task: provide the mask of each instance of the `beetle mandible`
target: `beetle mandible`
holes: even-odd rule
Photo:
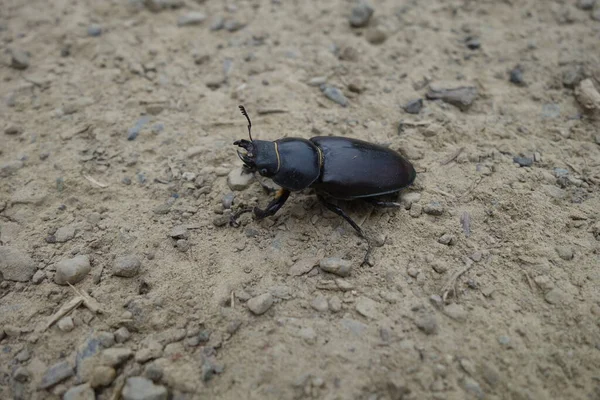
[[[251,130],[252,124],[244,107],[240,105],[239,109],[248,121],[249,140],[238,140],[233,143],[246,151],[237,151],[239,157],[250,172],[257,172],[264,177],[270,178],[281,187],[274,198],[264,210],[258,207],[242,209],[231,216],[230,225],[239,226],[237,220],[242,213],[253,212],[257,220],[274,215],[286,202],[291,192],[311,188],[315,190],[318,200],[329,210],[344,218],[369,245],[363,263],[370,264],[369,257],[372,248],[371,243],[360,226],[353,221],[340,207],[328,201],[328,199],[347,200],[365,200],[375,205],[387,207],[398,207],[399,203],[383,201],[381,197],[385,195],[396,194],[402,189],[412,184],[416,176],[416,172],[412,164],[398,153],[383,146],[356,139],[332,136],[319,136],[308,139],[291,137],[270,141],[252,139]]]

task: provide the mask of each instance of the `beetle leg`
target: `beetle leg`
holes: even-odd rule
[[[363,260],[363,264],[372,265],[369,259],[371,254],[372,250],[371,242],[365,234],[361,227],[352,220],[340,207],[328,202],[323,196],[317,195],[320,202],[329,210],[344,218],[358,233],[361,237],[367,241],[368,248]]]
[[[277,191],[276,197],[266,206],[265,210],[262,210],[257,207],[254,208],[253,211],[257,220],[263,219],[263,218],[274,215],[285,203],[290,195],[290,191],[285,189],[281,189]]]
[[[365,200],[374,205],[382,207],[387,207],[391,208],[402,207],[401,203],[396,202],[380,201],[382,200],[372,199],[365,199]]]
[[[253,212],[257,220],[260,220],[266,217],[274,215],[285,203],[290,195],[290,191],[284,189],[280,189],[277,193],[275,198],[270,202],[264,210],[257,207],[251,208],[246,208],[241,210],[234,214],[230,218],[230,225],[236,227],[240,226],[237,220],[242,214],[246,213]]]

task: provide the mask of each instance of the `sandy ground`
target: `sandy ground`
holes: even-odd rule
[[[437,1],[373,1],[374,13],[362,28],[349,25],[352,1],[38,1],[0,1],[0,143],[0,397],[23,399],[116,399],[303,399],[600,399],[600,125],[594,114],[594,85],[600,88],[600,3],[573,0]],[[403,208],[382,210],[359,204],[343,205],[378,243],[371,267],[359,265],[366,246],[349,225],[323,208],[309,190],[294,194],[276,217],[257,222],[246,214],[239,229],[225,225],[231,208],[268,204],[271,197],[256,180],[231,179],[242,165],[231,142],[247,137],[246,122],[236,107],[244,104],[253,120],[255,138],[274,140],[286,136],[339,135],[373,141],[403,152],[418,169],[417,181],[403,195]],[[464,104],[431,98],[432,89],[470,88]],[[317,265],[323,257],[345,265],[342,276],[322,271]],[[75,308],[49,327],[52,316],[68,303]],[[325,96],[342,92],[346,107]],[[407,113],[404,106],[418,98],[415,111]],[[591,104],[581,92],[591,91]]]

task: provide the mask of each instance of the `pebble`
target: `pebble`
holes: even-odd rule
[[[528,157],[515,156],[513,159],[513,162],[517,163],[520,167],[528,167],[532,166],[534,161],[532,158]]]
[[[377,27],[375,28],[368,29],[365,35],[366,40],[370,43],[374,45],[378,45],[384,43],[387,39],[387,32],[382,29]]]
[[[566,299],[566,296],[564,292],[557,288],[552,289],[546,293],[545,297],[545,301],[549,303],[550,304],[556,305],[560,304],[565,303]]]
[[[100,354],[100,360],[99,364],[112,367],[116,367],[122,364],[132,356],[133,354],[132,350],[128,348],[109,348],[103,350]]]
[[[246,189],[251,183],[254,178],[253,174],[245,172],[242,167],[238,167],[230,171],[228,175],[227,182],[230,189],[236,191],[240,191]]]
[[[428,204],[423,208],[423,212],[424,212],[429,215],[440,216],[444,213],[444,209],[443,205],[438,202],[433,201]]]
[[[25,51],[18,49],[13,49],[10,51],[11,55],[11,62],[10,66],[15,69],[24,70],[28,68],[30,64],[29,55]]]
[[[300,276],[305,274],[311,271],[315,266],[319,264],[319,260],[315,256],[310,258],[304,258],[297,261],[292,265],[288,271],[288,275],[293,276]]]
[[[466,39],[465,43],[468,49],[472,50],[476,50],[480,48],[481,47],[481,43],[479,39],[477,38],[470,37]]]
[[[169,236],[175,239],[188,239],[189,237],[189,233],[186,225],[178,225],[174,227],[173,227],[169,234]]]
[[[545,275],[539,275],[534,278],[534,281],[536,284],[542,291],[547,292],[554,288],[554,283]]]
[[[574,258],[574,254],[573,249],[567,246],[556,246],[555,250],[561,259],[568,261],[573,259]]]
[[[419,204],[413,204],[410,209],[409,214],[412,218],[418,218],[422,213],[423,207]]]
[[[21,366],[16,369],[13,373],[13,379],[18,382],[24,383],[28,381],[30,377],[30,373],[29,372],[25,367]]]
[[[212,220],[213,226],[214,224],[217,228],[218,227],[224,226],[229,223],[230,219],[231,218],[227,215],[218,215]]]
[[[335,279],[335,283],[338,289],[344,292],[350,291],[354,289],[354,287],[352,283],[346,280],[342,279]]]
[[[25,348],[19,352],[15,357],[16,360],[20,362],[24,362],[28,361],[31,357],[31,355],[28,349],[26,348]]]
[[[453,303],[446,306],[443,311],[445,315],[446,315],[452,319],[458,321],[458,322],[462,322],[466,321],[467,317],[467,313],[463,306],[460,305],[455,303]]]
[[[21,128],[18,126],[14,125],[10,125],[5,129],[4,133],[8,135],[18,135],[22,133],[23,132]]]
[[[167,390],[164,386],[155,385],[151,380],[141,377],[129,377],[127,380],[121,394],[123,400],[167,400]]]
[[[135,360],[140,363],[144,363],[150,360],[156,359],[161,357],[163,353],[163,347],[158,341],[154,340],[148,340],[143,347],[136,352],[135,356]]]
[[[479,399],[483,399],[485,396],[483,391],[480,386],[478,382],[473,379],[473,378],[466,376],[463,381],[463,386],[466,391],[471,393],[477,397]]]
[[[332,273],[339,276],[346,277],[350,275],[352,268],[352,262],[348,260],[344,260],[339,258],[325,258],[320,260],[319,266],[323,271],[327,272]]]
[[[317,311],[321,312],[325,312],[328,311],[329,307],[328,303],[327,298],[321,295],[319,295],[310,303],[311,307]]]
[[[164,373],[163,369],[157,363],[153,362],[147,365],[144,371],[144,373],[145,377],[153,381],[154,382],[158,382],[162,377]]]
[[[107,366],[96,366],[93,371],[89,383],[91,387],[95,389],[108,386],[113,382],[116,376],[116,372],[114,368]]]
[[[588,78],[589,79],[582,80],[576,88],[575,91],[575,95],[577,100],[585,111],[592,113],[595,112],[600,112],[600,94],[597,89],[596,89],[592,80]],[[600,6],[596,9],[600,10]]]
[[[411,268],[410,266],[407,270],[408,275],[413,278],[417,278],[418,274],[419,276],[420,271],[419,269],[413,266]]]
[[[472,86],[468,86],[452,88],[447,88],[439,87],[436,85],[431,85],[427,94],[426,97],[431,100],[437,100],[439,99],[447,103],[455,106],[464,111],[468,110],[470,108],[477,97],[478,93],[476,87]]]
[[[352,27],[358,28],[366,26],[374,12],[374,9],[366,3],[362,3],[352,8],[351,15],[350,14],[349,22]]]
[[[325,76],[320,76],[318,77],[314,77],[310,79],[307,83],[310,86],[321,86],[327,82],[327,77]]]
[[[416,326],[427,335],[435,334],[437,332],[438,328],[437,320],[434,314],[424,311],[420,311],[417,315],[414,320]]]
[[[273,304],[273,297],[270,293],[266,293],[250,299],[247,303],[248,307],[252,313],[256,315],[260,315],[265,313]]]
[[[355,307],[357,312],[363,316],[370,319],[378,319],[381,317],[380,313],[378,309],[379,305],[376,301],[364,296],[362,296],[357,299]]]
[[[230,32],[234,32],[244,28],[245,24],[240,22],[236,20],[226,20],[223,25],[224,29]]]
[[[15,161],[10,161],[1,165],[0,168],[0,177],[6,177],[11,175],[15,173],[20,169],[23,168],[24,164],[22,161],[18,160],[13,160]]]
[[[526,85],[523,76],[523,71],[521,67],[519,66],[515,66],[510,72],[510,82],[517,85],[522,86]]]
[[[29,281],[34,275],[37,270],[35,263],[31,257],[25,253],[17,249],[6,246],[0,246],[0,273],[3,277],[3,279],[12,281],[25,282]]]
[[[136,276],[139,272],[141,266],[141,262],[137,256],[133,255],[128,255],[116,258],[113,265],[113,275],[121,277],[130,278]]]
[[[69,332],[73,330],[75,326],[72,317],[68,316],[61,318],[57,323],[58,328],[62,331],[65,332]]]
[[[456,242],[454,235],[447,233],[446,233],[437,239],[440,244],[449,245],[454,245]]]
[[[235,198],[235,194],[233,193],[229,193],[223,197],[222,201],[222,205],[224,209],[231,209],[233,203]]]
[[[577,3],[577,7],[581,9],[582,10],[592,10],[597,0],[578,0]]]
[[[336,313],[342,310],[342,303],[340,298],[337,296],[332,296],[329,300],[329,308],[332,312]]]
[[[88,36],[92,37],[96,37],[101,36],[101,35],[103,31],[101,26],[96,24],[91,24],[93,25],[88,26],[87,31]]]
[[[114,336],[116,342],[119,343],[125,343],[132,336],[126,327],[121,327],[115,331]]]
[[[195,180],[196,178],[196,174],[192,172],[187,171],[182,173],[182,178],[186,181],[191,182]]]
[[[70,225],[59,228],[55,233],[54,236],[55,237],[55,241],[59,243],[63,243],[68,241],[74,238],[76,231],[75,227],[73,225]]]
[[[417,100],[412,100],[410,101],[403,107],[404,111],[410,114],[419,114],[421,111],[423,107],[423,100],[421,99],[415,99]]]
[[[188,251],[190,247],[189,241],[184,239],[180,239],[176,241],[176,246],[179,251],[184,252],[184,253]]]
[[[135,140],[144,126],[149,122],[151,118],[148,116],[144,116],[137,121],[133,127],[128,129],[127,136],[127,140],[131,141]]]
[[[177,25],[181,27],[186,26],[193,26],[198,25],[202,23],[206,20],[206,16],[202,12],[192,11],[178,17],[177,21]]]
[[[95,400],[96,398],[94,391],[89,384],[83,384],[81,385],[75,386],[66,391],[63,396],[63,400]]]
[[[56,264],[56,272],[54,278],[55,283],[62,285],[67,285],[67,283],[74,284],[83,280],[91,270],[90,261],[88,255],[80,255],[73,258],[63,260]]]
[[[322,93],[330,100],[344,107],[348,105],[349,101],[341,90],[333,86],[323,84],[321,88]]]
[[[73,367],[66,361],[61,361],[51,366],[47,369],[42,377],[40,388],[43,389],[47,389],[73,376],[74,372]]]
[[[115,343],[115,341],[114,334],[110,332],[104,331],[99,331],[95,336],[98,341],[102,347],[107,348],[112,347]]]
[[[562,80],[563,86],[570,89],[574,89],[584,78],[584,74],[582,68],[578,65],[570,65],[567,69],[563,71]]]

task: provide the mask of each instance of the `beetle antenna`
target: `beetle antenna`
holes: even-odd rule
[[[241,112],[246,118],[248,121],[248,129],[250,141],[252,141],[253,140],[251,134],[251,121],[244,107],[245,106],[240,105],[239,108]]]

